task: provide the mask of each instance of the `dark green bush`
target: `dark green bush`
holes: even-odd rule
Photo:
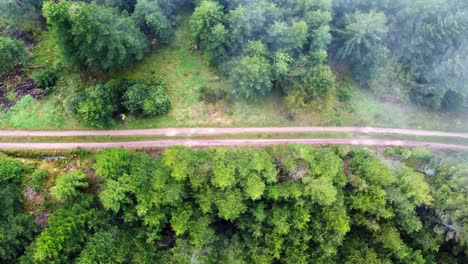
[[[50,69],[46,69],[33,73],[32,78],[34,82],[39,88],[46,89],[50,88],[54,86],[58,80],[59,76],[56,70],[51,68]]]
[[[386,157],[390,157],[401,158],[405,159],[411,156],[411,151],[407,148],[402,146],[398,146],[396,147],[391,147],[387,148],[384,150],[384,154]]]
[[[350,87],[346,86],[347,87],[343,87],[339,89],[338,88],[336,95],[338,100],[342,102],[346,102],[350,100],[352,97],[352,93],[353,95],[352,89]]]
[[[45,170],[36,170],[31,174],[30,179],[31,184],[35,189],[39,189],[40,187],[44,182],[44,180],[48,178],[49,176],[48,172]]]
[[[142,115],[147,116],[160,115],[168,113],[170,109],[171,105],[170,101],[165,92],[165,88],[163,83],[159,83],[159,85],[150,84],[142,82],[139,82],[129,87],[129,88],[125,93],[123,97],[123,104],[128,111],[132,114]]]
[[[202,86],[198,89],[200,94],[198,99],[207,103],[213,103],[221,100],[228,99],[229,95],[229,93],[225,90],[218,88],[220,87],[215,87],[208,85],[204,85],[206,86]]]
[[[168,113],[171,107],[171,102],[166,94],[165,85],[160,79],[150,80],[123,80],[113,80],[103,84],[98,84],[88,88],[83,93],[77,93],[69,99],[65,101],[65,107],[70,114],[75,116],[82,122],[92,127],[101,128],[109,127],[111,123],[112,117],[122,113],[129,113],[137,115],[147,116],[160,115]]]
[[[18,64],[24,61],[27,55],[24,44],[16,40],[5,37],[0,37],[0,76],[3,76],[7,74]]]

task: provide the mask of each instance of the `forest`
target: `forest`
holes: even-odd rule
[[[412,137],[421,146],[428,139],[462,149],[468,127],[468,0],[7,0],[0,0],[0,131],[35,130],[62,132],[88,130],[95,133],[105,129],[188,128],[355,127],[410,128],[436,133],[457,132],[458,138]],[[333,146],[315,147],[295,144],[265,147],[192,148],[177,146],[160,149],[129,150],[118,148],[104,150],[32,151],[0,151],[0,263],[236,263],[419,263],[468,263],[468,153],[400,147],[376,148]],[[259,140],[280,136],[272,134],[220,135],[215,139],[241,137]],[[74,145],[73,140],[104,140],[97,137],[54,138]],[[112,139],[122,141],[151,139],[134,135]],[[334,140],[342,136],[351,141],[358,134],[334,133]],[[51,138],[34,137],[35,144],[46,144]],[[369,130],[358,135],[371,140]],[[290,133],[285,140],[293,139],[297,134]],[[13,144],[2,137],[0,143]],[[391,139],[402,144],[393,133]],[[20,140],[34,140],[25,136]]]
[[[109,149],[97,153],[80,150],[45,160],[42,153],[8,153],[0,157],[1,212],[0,261],[4,263],[466,263],[468,250],[467,207],[466,184],[468,165],[466,153],[432,153],[425,149],[409,149],[402,147],[373,150],[363,148],[317,147],[292,145],[263,148],[214,148],[197,150],[177,146],[154,152],[132,152],[122,149]]]
[[[429,111],[428,117],[446,113],[463,116],[468,108],[468,40],[468,3],[463,0],[375,0],[260,0],[256,1],[228,0],[136,0],[56,1],[28,0],[16,1],[2,0],[0,8],[0,58],[3,62],[0,71],[3,81],[0,88],[1,104],[7,119],[26,106],[39,104],[33,100],[51,100],[41,104],[54,107],[52,115],[64,115],[65,123],[75,119],[79,126],[99,128],[110,127],[118,115],[124,113],[140,119],[160,118],[170,113],[169,120],[187,106],[199,111],[195,105],[196,98],[189,98],[184,106],[179,101],[191,96],[210,103],[225,102],[224,118],[238,114],[232,102],[252,102],[241,106],[255,112],[255,102],[268,100],[269,96],[279,94],[287,116],[292,120],[306,109],[318,110],[313,115],[325,115],[323,123],[340,124],[354,122],[365,124],[378,117],[359,117],[352,121],[343,121],[346,112],[352,114],[357,110],[346,106],[355,93],[369,92],[381,102],[392,102],[402,105],[414,105],[424,111]],[[157,52],[175,42],[177,48],[177,30],[186,26],[190,37],[182,41],[187,47],[185,57],[195,54],[209,67],[214,67],[216,75],[207,81],[196,65],[190,65],[186,71],[176,65],[169,69],[175,72],[183,71],[182,79],[194,75],[195,91],[193,95],[188,91],[189,87],[178,87],[179,76],[175,79],[161,77],[160,68],[128,74],[141,63],[160,59]],[[2,126],[16,126],[13,121]],[[152,98],[142,103],[141,98]]]

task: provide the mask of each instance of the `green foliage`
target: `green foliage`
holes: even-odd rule
[[[147,46],[147,42],[144,36],[136,27],[133,22],[128,16],[116,14],[115,10],[95,3],[74,2],[62,1],[55,3],[51,1],[45,3],[43,9],[45,18],[53,31],[57,42],[60,48],[65,61],[74,66],[95,71],[114,71],[128,65],[137,60],[142,59],[144,51]]]
[[[411,152],[408,148],[404,147],[389,147],[384,150],[384,155],[388,157],[393,157],[405,159],[409,158],[411,154]]]
[[[68,263],[76,254],[80,252],[83,244],[89,232],[86,229],[87,224],[92,218],[93,214],[93,210],[91,209],[92,199],[91,197],[83,196],[77,203],[60,209],[54,212],[48,220],[48,226],[37,238],[35,244],[33,244],[33,258],[35,263],[48,263],[52,262],[61,263]]]
[[[43,89],[48,89],[54,86],[55,86],[56,82],[58,81],[59,77],[57,70],[57,69],[52,68],[48,68],[48,69],[41,70],[33,73],[32,78],[35,84],[39,87]]]
[[[1,36],[0,37],[0,61],[2,62],[0,65],[0,77],[7,74],[17,65],[25,61],[27,55],[24,44],[16,40]]]
[[[123,96],[123,104],[128,111],[132,114],[148,116],[163,115],[168,113],[172,104],[166,94],[165,88],[165,84],[161,82],[153,83],[150,84],[142,82],[137,82],[126,90]]]
[[[466,84],[467,76],[467,40],[465,32],[468,28],[467,10],[465,1],[455,0],[408,1],[402,0],[390,1],[334,0],[336,16],[334,20],[337,31],[334,51],[340,56],[345,57],[352,67],[354,75],[363,85],[367,85],[380,96],[389,96],[404,99],[408,96],[415,102],[436,110],[462,111],[467,109],[466,95],[468,90]]]
[[[41,15],[41,11],[43,0],[24,0],[20,1],[0,1],[0,19],[4,19],[12,26],[19,29],[30,33],[33,31],[38,29],[39,21],[38,21]]]
[[[338,100],[343,102],[347,102],[350,101],[353,95],[353,92],[351,87],[347,86],[346,87],[342,87],[338,89],[337,88],[337,93],[336,95]]]
[[[463,248],[466,253],[468,250],[468,230],[466,220],[466,216],[468,208],[465,206],[468,200],[466,193],[466,183],[468,172],[467,158],[466,155],[454,155],[442,161],[437,174],[429,181],[433,189],[434,203],[438,211],[434,212],[429,212],[427,222],[436,232],[444,236],[448,240],[456,240]]]
[[[331,11],[331,1],[274,1],[270,0],[254,1],[219,1],[205,0],[199,2],[191,18],[190,25],[192,34],[197,44],[211,63],[218,66],[222,72],[229,76],[233,84],[233,92],[246,98],[255,98],[268,94],[274,84],[284,89],[288,89],[289,84],[297,77],[306,77],[308,73],[304,71],[296,71],[292,74],[291,64],[295,61],[305,58],[309,59],[312,63],[319,64],[324,61],[312,56],[318,52],[326,54],[327,45],[331,42],[331,37],[329,24],[332,20]],[[251,50],[258,47],[262,49]],[[298,63],[298,67],[304,66]]]
[[[0,155],[0,194],[2,198],[0,202],[0,262],[5,263],[13,263],[22,254],[25,248],[33,239],[36,229],[32,217],[24,212],[23,196],[21,192],[21,186],[23,174],[26,170],[24,166],[20,162],[8,159]]]
[[[136,2],[135,9],[131,17],[135,20],[136,24],[141,28],[143,32],[148,33],[155,38],[157,42],[165,43],[169,41],[173,33],[173,27],[171,22],[159,5],[160,1],[152,0],[140,0]]]
[[[466,161],[459,155],[443,160],[438,175],[427,179],[420,173],[402,163],[388,163],[370,150],[357,148],[350,153],[331,148],[320,148],[298,145],[290,145],[261,149],[245,148],[223,149],[219,148],[195,150],[180,146],[168,147],[159,157],[153,158],[143,152],[132,152],[122,149],[110,149],[98,152],[94,167],[96,176],[100,177],[98,200],[88,194],[78,193],[76,189],[85,187],[84,174],[76,171],[58,178],[56,186],[62,188],[66,197],[75,197],[51,210],[48,225],[27,249],[21,259],[22,263],[153,263],[250,263],[431,263],[458,258],[463,260],[465,237],[463,182],[466,171]],[[20,162],[0,160],[0,175],[17,175],[5,178],[19,185],[23,170]],[[8,255],[13,261],[24,252],[21,248],[16,255]],[[17,239],[15,243],[26,245],[30,240]],[[22,208],[18,206],[15,216],[22,216]]]
[[[51,194],[56,200],[65,202],[70,201],[76,198],[80,194],[78,189],[80,189],[88,187],[88,183],[86,181],[86,174],[80,171],[75,171],[61,176],[58,179],[55,186],[51,189]]]
[[[234,87],[234,93],[240,96],[244,97],[248,99],[255,98],[266,95],[270,91],[272,87],[271,67],[266,59],[260,56],[248,56],[241,58],[235,68],[233,68],[231,75],[232,86]]]
[[[49,174],[47,170],[36,170],[31,174],[30,179],[30,181],[32,185],[34,188],[38,189],[42,186],[44,182],[49,176]]]
[[[108,89],[102,84],[98,84],[85,89],[85,99],[79,102],[76,111],[76,115],[79,117],[80,121],[92,127],[101,128],[105,128],[110,126],[113,113],[116,111],[116,107],[113,103],[113,96],[112,91]]]
[[[207,56],[210,62],[219,62],[220,57],[224,55],[224,45],[227,39],[228,33],[224,25],[221,23],[223,15],[222,7],[218,2],[210,0],[204,0],[196,8],[190,19],[190,26],[191,32],[196,42],[199,43],[200,47],[207,52]]]
[[[130,164],[130,154],[127,150],[123,149],[114,148],[98,153],[96,157],[96,162],[94,167],[96,174],[106,179],[116,179],[128,171]]]
[[[69,99],[65,104],[68,111],[86,125],[97,128],[106,128],[110,126],[112,121],[113,116],[128,112],[135,115],[149,116],[166,114],[170,111],[171,103],[166,93],[166,87],[164,82],[158,79],[147,81],[142,79],[132,80],[118,79],[110,81],[104,84],[97,84],[88,88],[82,93],[78,93]]]
[[[292,109],[298,109],[310,107],[314,101],[318,103],[318,100],[326,98],[326,97],[334,92],[336,84],[335,76],[328,65],[324,64],[319,64],[311,67],[305,70],[303,75],[295,80],[292,88],[287,90],[287,94],[285,99],[288,106]]]

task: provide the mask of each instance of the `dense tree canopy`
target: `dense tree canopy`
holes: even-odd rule
[[[14,235],[0,238],[4,251],[0,251],[2,261],[16,261],[21,254],[21,263],[170,263],[302,263],[453,263],[466,261],[466,226],[464,214],[466,199],[463,181],[466,176],[466,157],[459,155],[438,157],[419,149],[412,151],[401,147],[385,150],[385,160],[369,149],[356,149],[349,151],[341,147],[326,148],[293,145],[256,149],[245,148],[229,149],[220,148],[197,150],[179,146],[167,148],[158,158],[152,158],[148,154],[120,149],[111,149],[99,152],[95,158],[93,180],[80,171],[70,172],[58,177],[52,191],[53,200],[47,203],[51,212],[45,228],[31,243],[35,233],[6,232]],[[8,190],[19,199],[12,200],[6,196],[3,214],[2,228],[14,228],[20,230],[31,225],[16,219],[23,217],[19,184],[26,167],[19,162],[1,158],[0,173],[3,177],[3,193]],[[423,168],[426,172],[428,167],[438,168],[435,176],[427,176],[417,171]],[[43,176],[34,176],[34,181],[46,181]]]
[[[304,77],[309,68],[316,64],[325,63],[323,57],[317,58],[316,53],[324,54],[326,60],[326,49],[331,40],[329,23],[332,19],[331,10],[331,1],[275,1],[271,0],[253,1],[226,1],[204,0],[198,4],[191,18],[190,25],[192,33],[197,44],[211,63],[218,66],[220,70],[231,77],[234,93],[247,98],[253,98],[267,94],[272,88],[274,84],[288,92],[288,87],[296,78]],[[256,48],[252,51],[252,42]],[[315,97],[312,93],[308,97]],[[302,91],[309,92],[308,88]]]
[[[26,169],[20,162],[11,160],[0,155],[0,194],[2,198],[0,202],[0,262],[5,263],[12,263],[23,253],[25,248],[33,239],[36,229],[31,215],[25,214],[24,198],[21,192],[21,186]]]
[[[468,92],[466,74],[467,56],[468,8],[466,1],[458,0],[449,0],[412,1],[402,0],[392,1],[334,0],[334,8],[336,12],[335,25],[338,29],[337,36],[344,34],[344,38],[337,38],[333,49],[348,51],[351,39],[349,35],[352,26],[362,25],[356,33],[367,31],[377,38],[364,42],[374,47],[368,52],[376,51],[375,55],[388,53],[384,56],[378,56],[377,60],[384,60],[385,73],[398,72],[398,76],[392,78],[394,82],[403,80],[411,100],[434,109],[461,110],[466,109]],[[351,65],[364,70],[362,74],[356,71],[355,76],[359,79],[366,81],[373,77],[369,72],[373,72],[368,60],[361,61],[351,61]],[[362,17],[355,23],[350,23],[350,18],[357,15]],[[351,52],[348,56],[362,56],[362,52]],[[383,62],[378,62],[373,64],[378,66]],[[386,86],[392,89],[388,82]]]
[[[112,71],[127,65],[133,61],[141,59],[147,46],[147,41],[145,37],[137,28],[133,22],[128,16],[116,14],[115,10],[110,8],[92,3],[60,1],[57,3],[51,2],[45,2],[43,9],[45,16],[53,31],[65,61],[70,63],[71,65],[95,71]]]

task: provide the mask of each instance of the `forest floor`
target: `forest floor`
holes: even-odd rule
[[[65,72],[52,92],[43,98],[36,101],[26,97],[16,102],[15,106],[5,111],[0,111],[0,129],[55,130],[89,129],[67,113],[63,102],[75,92],[100,81],[113,78],[138,78],[159,75],[164,78],[168,86],[168,92],[172,102],[172,109],[168,115],[151,118],[127,117],[127,127],[123,127],[118,121],[114,121],[110,129],[134,129],[176,127],[251,127],[326,126],[370,126],[452,131],[468,131],[468,115],[434,112],[406,102],[395,102],[379,100],[370,91],[356,87],[351,81],[339,82],[352,88],[353,94],[349,102],[332,100],[325,105],[316,104],[313,109],[305,109],[293,116],[284,102],[281,91],[273,91],[270,95],[253,102],[230,97],[212,102],[200,101],[200,88],[205,87],[224,90],[230,95],[231,87],[229,81],[214,68],[209,65],[199,51],[192,52],[193,41],[188,28],[188,15],[182,21],[171,43],[157,48],[139,63],[127,69],[109,76],[91,76],[87,73],[72,71]],[[43,32],[39,39],[39,44],[32,49],[33,60],[29,63],[33,70],[51,66],[59,55],[50,32]]]

